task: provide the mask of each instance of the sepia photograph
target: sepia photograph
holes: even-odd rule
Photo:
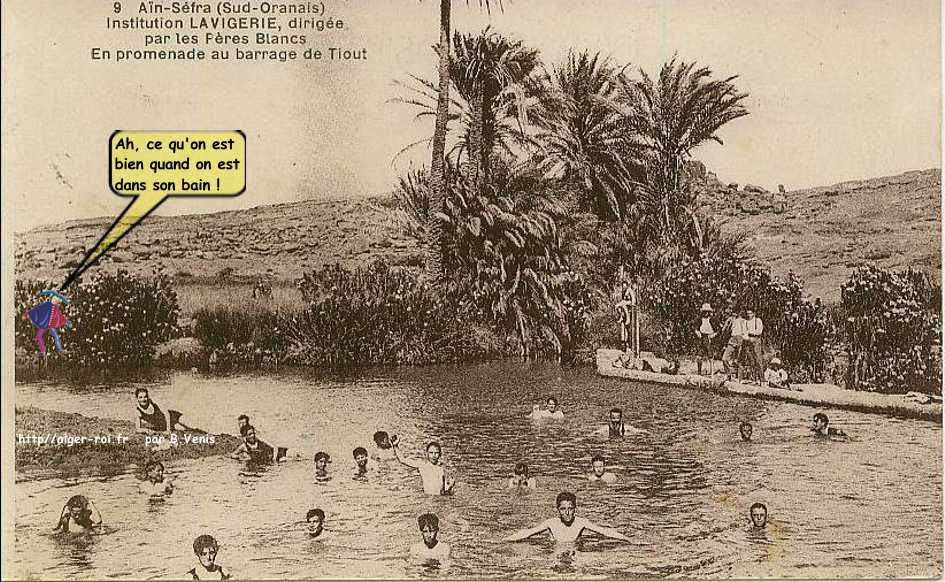
[[[324,0],[309,2],[273,0],[12,0],[2,3],[2,578],[16,580],[605,579],[940,579],[943,575],[941,3],[933,0]]]

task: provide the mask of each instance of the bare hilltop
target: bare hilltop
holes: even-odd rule
[[[808,293],[832,301],[839,299],[839,288],[856,266],[872,264],[887,268],[913,266],[941,275],[941,170],[931,169],[807,189],[772,193],[752,185],[724,184],[698,163],[690,173],[691,186],[696,188],[705,210],[725,219],[725,229],[744,232],[760,259],[780,276],[792,271],[803,279]],[[161,267],[181,282],[191,277],[213,277],[223,273],[245,279],[268,276],[276,280],[294,280],[304,271],[323,264],[362,265],[379,258],[393,265],[419,265],[422,257],[418,244],[402,232],[391,197],[307,201],[208,214],[149,218],[108,253],[95,269],[124,269],[145,273]],[[15,236],[16,277],[60,282],[104,233],[114,216],[41,227]]]

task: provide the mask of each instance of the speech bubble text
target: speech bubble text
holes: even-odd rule
[[[246,187],[246,136],[240,131],[120,131],[113,132],[109,142],[109,182],[113,193],[133,199],[59,289],[64,290],[69,285],[169,197],[231,197],[241,195]]]

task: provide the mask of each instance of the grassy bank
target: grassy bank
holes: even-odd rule
[[[186,433],[176,433],[181,444],[162,450],[155,450],[154,445],[145,445],[145,436],[135,433],[133,423],[126,420],[89,417],[81,415],[26,407],[15,410],[15,468],[17,481],[54,477],[65,478],[89,475],[107,475],[120,473],[131,467],[141,467],[151,459],[165,462],[181,459],[198,458],[230,453],[238,445],[239,439],[230,435],[213,435],[213,443],[182,444]],[[47,439],[47,443],[37,443],[36,439]],[[86,442],[74,442],[84,437]],[[74,441],[70,446],[65,439]]]

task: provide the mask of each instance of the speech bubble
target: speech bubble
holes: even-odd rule
[[[246,189],[245,155],[246,151],[245,134],[241,131],[131,131],[117,130],[111,136],[109,142],[109,181],[111,189],[116,195],[134,198],[68,277],[59,290],[64,290],[169,197],[231,197],[241,195]]]

